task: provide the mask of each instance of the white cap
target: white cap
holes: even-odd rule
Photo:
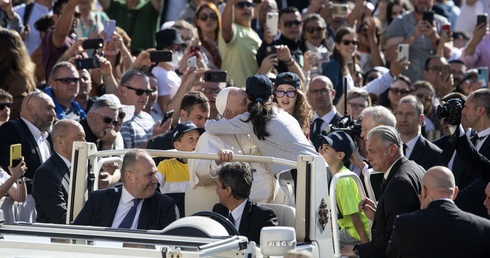
[[[237,90],[240,88],[234,87],[225,87],[220,91],[216,97],[215,103],[217,111],[218,111],[221,116],[224,116],[224,112],[227,106],[227,102],[229,93],[231,90]]]
[[[125,122],[132,118],[134,114],[135,110],[135,107],[132,105],[122,105],[119,99],[116,95],[112,94],[105,94],[99,97],[101,99],[106,99],[111,101],[119,108],[121,108],[126,115],[125,116],[123,122]]]

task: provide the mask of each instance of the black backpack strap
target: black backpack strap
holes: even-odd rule
[[[23,17],[23,22],[24,26],[26,26],[29,20],[32,13],[32,8],[33,10],[34,3],[30,3],[26,5],[25,10]]]

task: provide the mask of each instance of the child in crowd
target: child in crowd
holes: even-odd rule
[[[190,186],[189,183],[190,177],[186,158],[172,158],[160,162],[157,167],[157,177],[160,184],[160,192],[173,198],[179,210],[181,217],[184,217],[184,199],[186,190]],[[181,151],[192,152],[194,151],[200,136],[204,132],[204,128],[198,128],[195,124],[190,121],[178,124],[172,132],[172,138],[173,144],[176,150]]]
[[[339,218],[338,222],[341,229],[339,232],[340,246],[360,244],[369,242],[368,232],[369,228],[368,220],[363,211],[359,212],[358,205],[361,200],[359,192],[356,184],[352,178],[342,178],[338,180],[336,187],[336,195]],[[325,136],[321,136],[323,141],[320,147],[319,152],[328,164],[333,176],[338,173],[349,172],[349,169],[343,165],[349,160],[354,150],[354,145],[353,141],[349,135],[342,131],[334,131]]]

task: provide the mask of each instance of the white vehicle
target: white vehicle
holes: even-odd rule
[[[321,156],[299,156],[296,162],[269,157],[234,155],[234,161],[255,162],[286,165],[297,170],[296,208],[278,204],[262,204],[272,206],[278,216],[279,226],[262,228],[260,248],[253,242],[249,242],[246,237],[237,235],[229,221],[221,219],[212,212],[203,212],[196,215],[179,219],[161,231],[153,230],[133,230],[83,226],[44,224],[40,223],[28,224],[0,225],[0,258],[23,257],[51,257],[56,258],[77,257],[171,257],[175,258],[196,257],[255,257],[284,256],[290,249],[306,250],[312,253],[314,257],[340,257],[335,192],[331,190],[331,201],[329,196],[325,164]],[[75,142],[72,159],[71,190],[66,224],[74,220],[81,209],[88,195],[88,189],[97,189],[97,178],[99,169],[104,162],[122,161],[119,155],[124,154],[128,150],[104,151],[97,152],[93,143]],[[218,159],[216,154],[148,150],[150,154],[157,156],[208,159]],[[337,175],[331,180],[333,186],[340,177],[353,176],[359,188],[363,189],[359,179],[353,172]],[[361,196],[366,197],[362,189]],[[331,212],[331,206],[336,208]]]

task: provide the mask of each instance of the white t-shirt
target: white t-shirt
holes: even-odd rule
[[[173,71],[167,71],[161,67],[157,66],[152,69],[152,72],[155,76],[157,80],[158,84],[158,96],[170,96],[170,98],[173,98],[177,92],[177,91],[181,84],[181,78]],[[160,116],[162,116],[162,112],[157,101],[152,107],[157,111]]]

